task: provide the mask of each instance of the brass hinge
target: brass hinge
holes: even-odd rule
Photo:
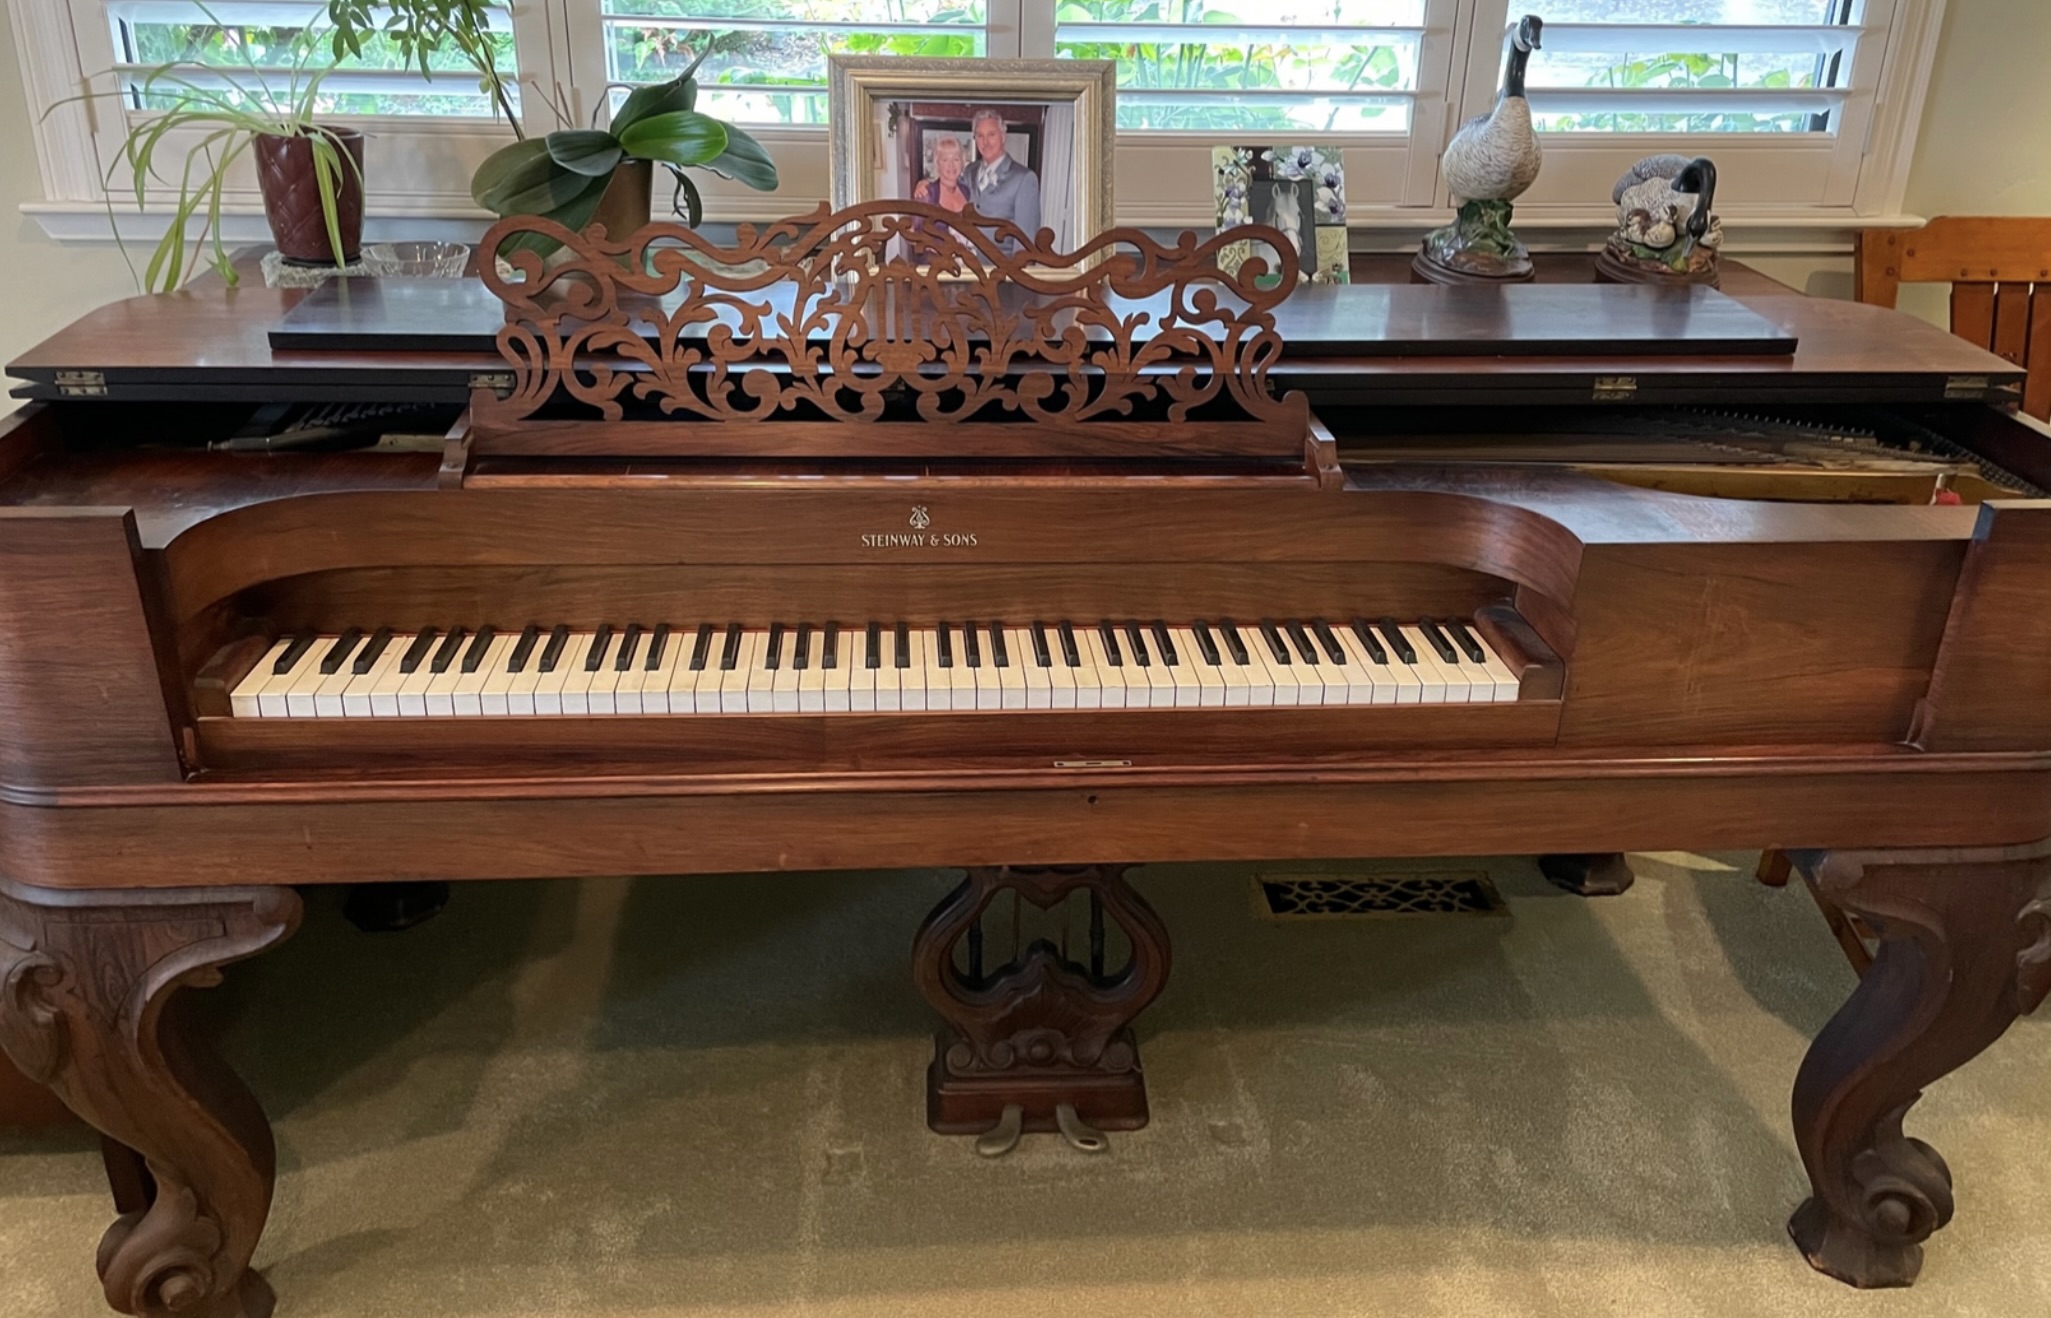
[[[511,372],[477,372],[470,375],[468,385],[473,392],[482,389],[491,391],[502,398],[509,395],[516,386],[515,374]]]
[[[104,372],[97,370],[59,370],[54,377],[59,395],[66,397],[107,397],[108,391]]]
[[[1596,378],[1593,389],[1593,401],[1628,401],[1635,397],[1637,390],[1637,382],[1634,376],[1607,376]]]
[[[1950,400],[1978,400],[1986,397],[1991,387],[1990,377],[1982,375],[1961,375],[1948,377],[1945,386],[1945,399]]]

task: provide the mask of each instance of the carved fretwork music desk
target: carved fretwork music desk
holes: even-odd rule
[[[2044,441],[2007,415],[2018,373],[1930,327],[1869,307],[1638,288],[1298,289],[1291,257],[1219,271],[1220,245],[1115,231],[1072,254],[959,228],[934,208],[884,202],[742,230],[732,245],[659,224],[619,244],[519,218],[491,230],[482,285],[338,284],[293,310],[261,288],[136,299],[94,312],[11,367],[28,399],[0,441],[0,1044],[101,1132],[146,1160],[97,1256],[109,1303],[125,1313],[248,1317],[274,1302],[251,1262],[273,1195],[273,1146],[261,1108],[179,1016],[177,994],[292,933],[302,884],[756,871],[773,910],[779,870],[958,865],[966,880],[911,937],[914,979],[940,1018],[927,1091],[931,1126],[995,1144],[1056,1127],[1085,1147],[1148,1119],[1135,1020],[1168,982],[1170,932],[1123,876],[1146,861],[1533,853],[1591,863],[1632,848],[1774,848],[1814,892],[1864,977],[1796,1077],[1792,1116],[1812,1190],[1789,1229],[1813,1266],[1856,1285],[1907,1284],[1952,1207],[1949,1171],[1901,1122],[1923,1088],[1982,1051],[2051,988],[2051,507]]]

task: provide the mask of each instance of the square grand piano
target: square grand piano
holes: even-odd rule
[[[145,1160],[97,1257],[109,1304],[131,1314],[262,1315],[274,1299],[250,1264],[273,1194],[274,1150],[261,1107],[181,1020],[178,994],[293,932],[302,884],[755,871],[771,907],[780,870],[959,865],[966,879],[913,936],[913,976],[941,1019],[928,1080],[929,1123],[946,1132],[1131,1129],[1147,1119],[1134,1020],[1166,984],[1171,933],[1122,876],[1145,861],[1771,847],[1811,886],[1864,975],[1795,1078],[1793,1124],[1813,1189],[1789,1229],[1813,1266],[1856,1285],[1907,1284],[1952,1208],[1951,1173],[1902,1123],[1922,1089],[1986,1048],[2051,985],[2051,452],[2001,408],[2020,373],[1915,321],[1867,307],[1639,289],[1303,289],[1217,268],[1218,245],[1114,231],[1081,252],[971,250],[916,206],[882,203],[743,230],[731,246],[660,224],[621,244],[509,219],[488,236],[485,289],[343,286],[282,319],[281,294],[245,288],[137,299],[95,312],[12,367],[31,399],[0,438],[0,1044],[111,1140]],[[352,444],[346,416],[403,407],[386,430],[429,427],[429,443]],[[402,325],[419,298],[471,303]]]

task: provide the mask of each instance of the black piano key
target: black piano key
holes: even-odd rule
[[[350,628],[344,632],[328,650],[319,663],[319,671],[324,675],[333,675],[339,672],[343,664],[362,638],[362,630],[357,628]]]
[[[1314,619],[1311,624],[1312,631],[1330,662],[1335,665],[1343,666],[1347,661],[1347,654],[1326,621],[1322,619]]]
[[[866,669],[874,670],[881,668],[881,624],[873,620],[867,624],[864,663]]]
[[[1419,630],[1443,662],[1457,666],[1458,660],[1456,653],[1451,643],[1439,629],[1435,621],[1430,618],[1420,619]]]
[[[910,641],[908,624],[901,621],[895,627],[894,663],[898,669],[908,669],[911,665]]]
[[[711,640],[714,631],[712,623],[703,623],[697,633],[693,650],[689,663],[689,670],[694,671],[703,671],[708,660]]]
[[[1413,665],[1417,662],[1417,656],[1414,648],[1400,630],[1399,626],[1393,618],[1386,618],[1376,625],[1382,636],[1388,641],[1390,648],[1403,663]]]
[[[1251,663],[1251,659],[1237,626],[1231,618],[1224,618],[1220,624],[1220,634],[1225,642],[1228,653],[1236,665],[1244,667]]]
[[[1462,621],[1450,618],[1445,624],[1446,629],[1469,661],[1475,664],[1485,664],[1487,660],[1486,652],[1477,639]]]
[[[467,632],[465,628],[455,627],[445,633],[430,662],[430,672],[434,674],[443,674],[455,660]]]
[[[1157,618],[1151,625],[1156,650],[1167,667],[1179,667],[1180,658],[1163,620]]]
[[[1052,661],[1044,623],[1036,620],[1030,625],[1030,630],[1035,662],[1040,668],[1052,668]]]
[[[823,630],[821,653],[821,667],[829,670],[837,668],[837,636],[841,629],[837,621],[828,621]]]
[[[1123,667],[1123,659],[1114,628],[1108,620],[1104,620],[1099,623],[1100,638],[1105,649],[1109,665],[1115,667]]]
[[[630,624],[623,633],[614,664],[615,671],[623,673],[631,670],[644,629],[638,624]]]
[[[282,675],[291,671],[314,645],[317,638],[313,633],[300,633],[274,663],[273,670],[274,675]]]
[[[812,625],[800,623],[794,646],[793,671],[805,671],[810,665],[810,657]]]
[[[1143,668],[1151,666],[1151,658],[1142,632],[1136,621],[1128,621],[1125,627],[1126,634],[1136,665]]]
[[[763,657],[763,668],[767,671],[776,671],[780,668],[782,643],[785,631],[784,625],[774,622],[769,629],[766,650]]]
[[[951,635],[952,625],[944,620],[939,623],[937,628],[938,640],[938,666],[944,669],[951,669],[953,665],[953,657]]]
[[[1289,639],[1294,644],[1297,654],[1306,665],[1316,667],[1320,661],[1319,652],[1312,642],[1302,623],[1291,619],[1283,625]]]
[[[559,624],[551,630],[549,641],[544,647],[538,667],[539,672],[545,674],[555,671],[567,646],[571,633],[569,626],[565,624]]]
[[[659,670],[663,660],[671,629],[668,624],[660,624],[650,634],[650,639],[645,662],[645,671],[652,672]]]
[[[438,634],[437,628],[423,627],[416,635],[401,658],[400,671],[403,675],[415,672],[428,655]]]
[[[995,667],[1002,669],[1010,666],[1008,650],[1004,627],[1002,621],[992,621],[990,628],[991,651]]]
[[[1070,668],[1080,668],[1080,657],[1072,625],[1069,621],[1063,621],[1057,626],[1064,662]]]
[[[740,622],[731,622],[726,632],[719,665],[720,671],[732,671],[736,668],[743,637],[743,628]]]
[[[970,669],[981,669],[982,663],[977,624],[972,620],[963,627],[963,647],[966,666]]]
[[[1257,625],[1262,635],[1276,661],[1288,667],[1292,661],[1287,647],[1282,640],[1274,621],[1264,620]]]
[[[1208,623],[1199,619],[1194,625],[1192,630],[1202,657],[1205,662],[1213,666],[1221,666],[1221,658],[1216,641],[1211,632]]]
[[[352,673],[359,676],[369,673],[388,648],[393,635],[389,627],[380,627],[372,636],[369,642],[359,654],[352,665]]]
[[[538,642],[540,630],[537,624],[529,624],[523,630],[511,653],[507,672],[516,674],[524,671]]]
[[[597,672],[601,668],[612,637],[612,630],[609,624],[600,624],[593,637],[585,659],[584,672]]]
[[[489,625],[483,625],[475,634],[470,645],[464,654],[460,666],[460,673],[468,674],[476,672],[495,637],[495,629]]]
[[[1385,665],[1389,662],[1387,653],[1365,619],[1355,618],[1351,624],[1351,628],[1367,653],[1371,661],[1380,665]]]

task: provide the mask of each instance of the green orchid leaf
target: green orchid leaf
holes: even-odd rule
[[[724,177],[738,181],[755,190],[774,191],[779,185],[779,176],[775,163],[763,146],[749,134],[735,126],[727,125],[727,146],[721,154],[705,163],[704,167]]]
[[[694,110],[697,86],[691,79],[682,79],[637,88],[629,94],[611,122],[612,133],[616,136],[644,120],[659,114]]]
[[[594,178],[563,167],[551,156],[546,140],[531,139],[511,144],[488,156],[472,177],[472,195],[478,204],[502,216],[521,214],[550,215],[579,196],[590,185],[604,186],[605,177]]]
[[[593,129],[569,129],[550,133],[544,139],[548,155],[556,164],[577,174],[593,177],[609,175],[625,156],[620,144],[610,132]]]
[[[575,232],[581,232],[591,221],[608,186],[609,178],[582,179],[586,187],[555,210],[539,213]],[[539,233],[528,232],[519,234],[501,245],[498,250],[503,253],[530,249],[545,256],[562,246],[557,240]]]
[[[702,165],[718,157],[728,148],[729,132],[727,126],[712,117],[693,111],[672,111],[644,118],[619,134],[619,141],[628,156],[684,166]]]

